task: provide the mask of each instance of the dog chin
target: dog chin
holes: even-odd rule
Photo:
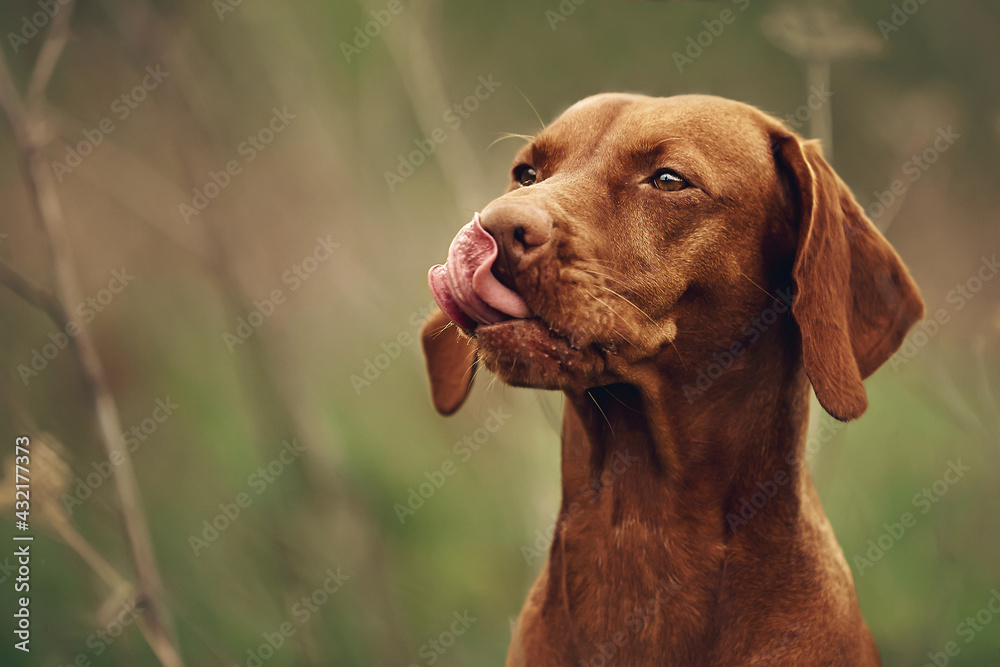
[[[558,390],[575,389],[592,385],[599,380],[604,373],[604,360],[592,345],[579,350],[572,346],[568,340],[550,329],[538,319],[514,319],[494,324],[477,326],[476,332],[480,361],[504,382],[513,386]]]

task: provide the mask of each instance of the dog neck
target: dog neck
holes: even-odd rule
[[[563,476],[564,502],[613,500],[612,526],[626,519],[678,527],[686,518],[718,526],[723,538],[751,521],[739,522],[722,532],[724,515],[740,508],[741,501],[763,491],[768,498],[767,507],[756,508],[769,524],[790,518],[775,513],[793,510],[805,469],[803,454],[809,411],[809,384],[802,363],[798,333],[790,323],[774,329],[747,350],[739,360],[695,395],[689,389],[705,371],[666,364],[660,361],[633,370],[629,382],[599,387],[576,393],[568,392],[563,438]],[[784,492],[770,493],[773,481]]]
[[[735,553],[745,562],[786,551],[800,530],[804,507],[811,521],[819,508],[803,458],[808,412],[808,382],[799,357],[790,363],[773,364],[774,354],[798,354],[798,345],[776,334],[772,340],[761,340],[729,377],[721,376],[700,397],[688,402],[683,390],[684,382],[653,371],[635,381],[568,394],[562,441],[563,500],[550,560],[550,585],[569,615],[572,632],[585,643],[621,629],[628,636],[628,618],[654,601],[659,615],[675,619],[642,641],[690,646],[700,637],[707,645],[718,630],[718,605]],[[609,609],[603,628],[577,626],[573,606]],[[768,581],[778,574],[767,564],[739,575]],[[729,391],[729,385],[747,386],[748,372],[753,379],[754,393]],[[670,606],[680,605],[688,611],[672,617]]]

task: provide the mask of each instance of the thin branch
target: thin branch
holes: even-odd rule
[[[62,53],[70,36],[70,20],[75,4],[74,0],[70,0],[57,9],[34,66],[29,83],[26,99],[28,108],[34,112],[44,100],[44,95]]]
[[[408,31],[387,31],[383,33],[386,46],[397,69],[422,132],[428,136],[438,129],[442,111],[449,107],[449,99],[438,68],[435,64],[431,46],[426,37],[427,26],[419,25],[435,8],[436,3],[428,1],[413,5],[413,12],[421,12],[412,20],[416,25]],[[479,157],[462,132],[456,131],[448,137],[449,148],[435,151],[434,156],[454,191],[457,204],[465,200],[476,200],[486,193],[485,179]]]
[[[120,435],[122,428],[117,406],[107,381],[94,338],[71,306],[83,301],[65,219],[54,179],[37,142],[37,128],[43,125],[38,116],[45,89],[66,40],[71,6],[64,6],[41,50],[40,62],[31,77],[31,89],[37,103],[27,110],[11,79],[5,57],[0,52],[0,103],[7,115],[15,137],[31,201],[45,232],[53,262],[56,298],[67,323],[77,328],[78,334],[70,339],[93,403],[101,441],[110,459],[121,461],[114,478],[126,535],[130,545],[139,585],[138,603],[147,609],[141,618],[148,630],[145,634],[153,651],[165,667],[183,667],[171,619],[162,599],[162,585],[134,471],[128,450]]]
[[[65,313],[60,303],[52,293],[24,276],[5,259],[0,258],[0,283],[6,285],[10,290],[30,304],[46,313],[58,328],[64,328],[67,321]]]
[[[57,497],[69,474],[69,467],[60,453],[66,450],[53,435],[41,432],[20,395],[11,390],[5,378],[0,374],[0,398],[10,406],[19,431],[35,433],[34,453],[46,474],[41,478],[42,488],[38,498],[42,518],[70,548],[107,584],[112,594],[102,605],[102,609],[119,607],[121,598],[132,598],[136,607],[142,599],[135,595],[135,588],[74,527]],[[140,630],[149,643],[153,644],[152,631],[146,623],[138,623]],[[0,481],[0,488],[8,487],[6,478]],[[8,504],[0,498],[0,508]],[[106,614],[99,612],[97,617],[104,618]],[[48,477],[48,489],[46,489],[46,477]]]
[[[75,528],[65,515],[56,508],[50,508],[44,515],[52,527],[64,542],[83,559],[86,564],[99,576],[112,591],[120,591],[125,588],[132,589],[132,585],[128,582],[118,572]]]
[[[116,24],[128,51],[137,64],[151,61],[164,63],[176,77],[169,89],[164,91],[163,104],[172,104],[167,116],[186,135],[194,134],[198,139],[175,143],[179,160],[189,181],[185,189],[198,185],[193,175],[206,173],[215,163],[206,161],[215,151],[222,150],[206,122],[212,111],[201,102],[204,98],[192,85],[192,73],[204,73],[205,61],[197,40],[178,47],[179,40],[157,11],[145,0],[102,0],[106,13]],[[398,609],[393,604],[384,554],[386,549],[378,532],[371,529],[373,512],[349,476],[337,467],[319,473],[319,466],[307,464],[302,472],[307,491],[313,498],[333,499],[344,518],[338,526],[357,516],[355,523],[340,529],[358,531],[360,535],[352,535],[351,546],[365,552],[362,561],[367,569],[363,578],[378,585],[377,591],[370,596],[370,603],[379,605],[379,627],[385,638],[377,642],[383,655],[376,663],[389,662],[390,645],[400,654],[405,654]],[[331,438],[320,434],[315,421],[306,419],[302,412],[301,401],[292,397],[288,388],[302,384],[291,377],[291,362],[275,360],[283,345],[271,345],[265,332],[259,331],[250,342],[245,361],[239,364],[239,371],[247,373],[247,397],[262,453],[274,444],[272,434],[297,434],[307,443],[324,441],[328,451],[337,451]],[[223,297],[224,306],[234,319],[251,308],[251,300],[241,282],[231,257],[232,238],[227,236],[219,225],[219,216],[210,209],[202,213],[206,263]],[[282,564],[286,587],[297,583],[291,577],[294,550],[285,539],[274,539],[275,553]],[[295,61],[295,71],[307,73],[310,63]],[[272,73],[272,79],[280,80],[280,74]]]

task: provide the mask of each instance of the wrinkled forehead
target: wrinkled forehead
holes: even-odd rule
[[[716,97],[691,95],[657,98],[634,95],[607,94],[586,98],[571,107],[535,138],[533,152],[547,160],[580,167],[595,160],[624,164],[650,156],[654,159],[683,162],[686,167],[697,170],[706,179],[714,180],[717,187],[724,188],[726,182],[763,169],[774,170],[767,128],[775,123],[752,106]]]

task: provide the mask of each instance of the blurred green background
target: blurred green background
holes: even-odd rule
[[[35,113],[32,140],[48,165],[66,221],[88,323],[127,437],[163,586],[162,599],[186,665],[502,665],[512,623],[539,568],[558,504],[558,395],[507,388],[483,376],[463,412],[447,421],[432,411],[415,334],[431,303],[425,271],[442,260],[455,231],[504,188],[517,138],[492,143],[506,133],[532,134],[577,99],[596,92],[711,93],[746,101],[792,121],[801,133],[826,135],[835,167],[906,261],[932,314],[943,309],[948,322],[926,330],[868,382],[870,408],[862,419],[839,429],[814,405],[814,480],[853,571],[862,609],[888,665],[922,665],[956,641],[953,665],[1000,665],[1000,613],[966,626],[1000,589],[1000,279],[968,282],[1000,248],[1000,50],[998,5],[970,0],[799,2],[793,8],[764,0],[710,3],[511,2],[326,2],[93,0],[73,7],[68,40]],[[102,446],[88,386],[72,348],[58,349],[59,326],[0,285],[3,483],[0,561],[3,665],[159,665],[133,612],[136,576],[108,454]],[[53,262],[10,122],[0,128],[0,258],[23,275],[52,290]],[[31,654],[14,650],[14,437],[32,435]],[[0,9],[4,58],[21,93],[63,6],[56,0],[8,0]],[[917,520],[876,562],[862,559],[905,511]],[[951,461],[969,469],[932,504],[914,498],[943,477]],[[412,515],[398,512],[422,486],[428,497]],[[494,434],[481,431],[493,410],[507,416]],[[809,88],[819,82],[831,93],[822,104]]]

